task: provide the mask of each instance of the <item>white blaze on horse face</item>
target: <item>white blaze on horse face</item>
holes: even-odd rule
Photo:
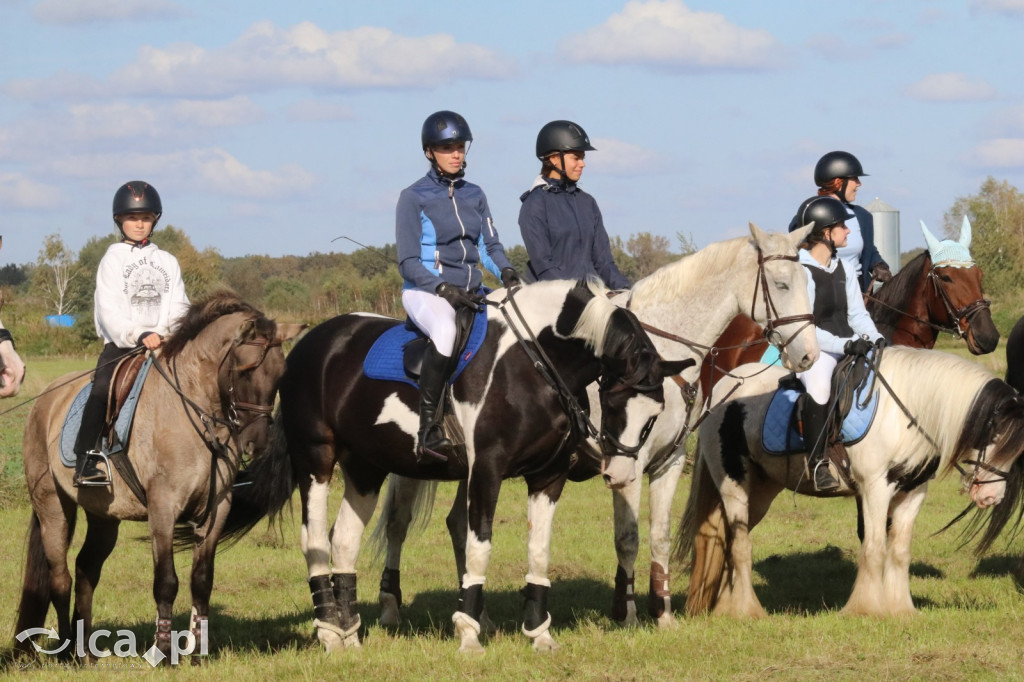
[[[602,461],[601,473],[607,488],[614,490],[620,489],[633,483],[637,477],[637,458],[621,455],[612,457]]]
[[[399,399],[398,394],[391,394],[384,401],[374,425],[381,425],[389,423],[393,423],[415,439],[418,429],[418,417],[415,412]]]

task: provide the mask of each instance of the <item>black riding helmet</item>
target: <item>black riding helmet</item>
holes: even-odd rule
[[[445,175],[439,168],[434,159],[426,153],[431,147],[452,143],[465,142],[468,148],[473,139],[473,135],[465,118],[458,113],[446,110],[433,113],[423,123],[421,134],[421,142],[424,153],[430,161],[434,170],[440,174]],[[455,177],[461,177],[464,173],[466,162]]]
[[[571,121],[563,120],[558,120],[550,122],[543,126],[538,134],[536,144],[536,156],[542,160],[555,152],[578,151],[597,151],[591,144],[586,132],[577,124]]]
[[[795,218],[790,227],[791,232],[812,222],[814,226],[805,239],[806,243],[812,245],[826,240],[823,232],[828,228],[838,225],[855,216],[848,211],[843,203],[833,197],[820,195],[806,199],[799,207]],[[835,248],[833,243],[832,248],[834,253]]]
[[[838,193],[841,200],[845,202],[845,194],[848,182],[851,179],[867,176],[864,172],[861,164],[855,156],[845,151],[832,151],[821,157],[815,166],[814,175],[815,184],[821,187],[835,179],[842,179],[843,183]]]
[[[121,226],[116,217],[122,215],[144,213],[152,213],[156,215],[154,222],[154,229],[162,213],[162,205],[160,197],[155,188],[143,181],[130,181],[121,186],[115,193],[112,204],[112,215],[120,231]]]

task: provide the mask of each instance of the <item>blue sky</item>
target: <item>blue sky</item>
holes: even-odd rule
[[[768,229],[784,229],[800,201],[813,193],[812,166],[824,152],[842,148],[859,156],[868,174],[858,203],[878,197],[901,210],[902,251],[923,245],[918,219],[939,232],[943,215],[957,197],[976,193],[987,174],[1024,188],[1024,48],[1024,0],[903,0],[832,3],[795,1],[623,0],[480,2],[296,2],[157,0],[0,0],[0,234],[5,235],[0,263],[34,261],[46,234],[58,233],[76,251],[93,235],[113,234],[109,203],[117,186],[130,179],[149,180],[164,197],[164,221],[184,229],[199,248],[214,247],[226,256],[351,251],[351,243],[330,241],[343,234],[371,246],[394,242],[394,205],[400,191],[427,170],[419,146],[420,123],[432,111],[450,108],[466,116],[474,133],[467,178],[483,187],[505,244],[519,244],[518,198],[539,171],[533,151],[537,130],[547,121],[564,117],[581,123],[595,143],[581,185],[597,197],[610,235],[651,232],[676,242],[677,232],[691,236],[698,246],[745,233],[748,220]]]

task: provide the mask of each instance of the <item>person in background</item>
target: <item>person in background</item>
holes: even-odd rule
[[[96,333],[106,342],[98,360],[89,397],[83,409],[81,424],[74,448],[76,459],[75,485],[107,485],[109,472],[102,471],[98,464],[105,460],[101,439],[106,417],[110,381],[119,360],[141,346],[151,351],[161,347],[165,336],[172,332],[189,306],[179,264],[174,256],[158,248],[149,238],[162,214],[161,198],[155,188],[143,181],[131,181],[121,186],[114,195],[112,213],[122,239],[109,247],[99,264],[94,299]]]
[[[853,203],[862,184],[860,178],[866,176],[858,159],[846,151],[832,151],[822,156],[814,168],[814,182],[818,187],[818,196],[829,196],[842,201],[853,215],[845,222],[850,231],[846,245],[837,249],[838,256],[844,263],[849,278],[859,281],[861,292],[867,291],[872,281],[887,282],[892,276],[891,270],[879,253],[874,242],[874,227],[872,214],[862,207]],[[801,225],[790,224],[791,230]]]
[[[422,363],[420,378],[419,428],[416,449],[417,462],[426,455],[445,461],[452,445],[442,429],[444,387],[455,363],[456,309],[462,306],[478,312],[482,303],[480,263],[510,288],[521,284],[518,273],[508,260],[494,225],[485,195],[480,187],[465,180],[466,155],[473,138],[469,125],[461,115],[451,111],[437,111],[426,118],[421,131],[422,150],[430,164],[427,174],[401,192],[396,209],[396,239],[400,273],[404,280],[402,303],[407,315],[429,339]]]
[[[529,190],[521,196],[522,205],[519,216],[520,231],[529,257],[528,267],[531,274],[536,280],[567,279],[582,279],[595,274],[611,289],[629,289],[632,283],[620,272],[613,259],[609,240],[597,202],[578,186],[585,164],[586,151],[596,151],[584,130],[578,124],[565,120],[555,120],[544,125],[537,136],[536,154],[542,165],[540,173]]]
[[[804,439],[808,449],[807,464],[809,474],[816,491],[827,492],[838,489],[839,482],[830,470],[829,458],[824,456],[832,433],[828,426],[832,374],[843,354],[866,355],[873,345],[869,339],[880,339],[880,335],[865,307],[856,279],[847,275],[844,262],[836,254],[846,245],[850,230],[844,222],[852,217],[843,203],[831,196],[816,196],[803,201],[797,212],[794,230],[811,222],[815,225],[801,246],[798,258],[808,271],[808,293],[812,308],[817,338],[821,351],[818,359],[810,369],[797,375],[807,391],[801,415]]]

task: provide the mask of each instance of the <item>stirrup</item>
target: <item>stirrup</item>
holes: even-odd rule
[[[448,462],[448,455],[442,450],[449,450],[452,446],[451,442],[446,436],[442,427],[438,424],[434,424],[421,434],[417,441],[415,453],[417,463],[421,462],[427,457],[443,462]],[[431,446],[433,447],[428,447],[426,442],[432,432],[440,432],[440,437],[435,439]]]
[[[832,474],[828,457],[822,457],[815,465],[811,473],[811,478],[815,491],[820,492],[833,492],[839,489],[841,485],[839,480]]]
[[[107,454],[101,450],[90,450],[85,453],[86,459],[82,468],[84,469],[90,464],[90,460],[100,459],[105,466],[106,472],[96,468],[96,474],[87,479],[82,478],[82,472],[76,470],[73,480],[74,487],[87,487],[98,486],[111,487],[110,469],[111,465]],[[94,466],[99,462],[93,462]]]

